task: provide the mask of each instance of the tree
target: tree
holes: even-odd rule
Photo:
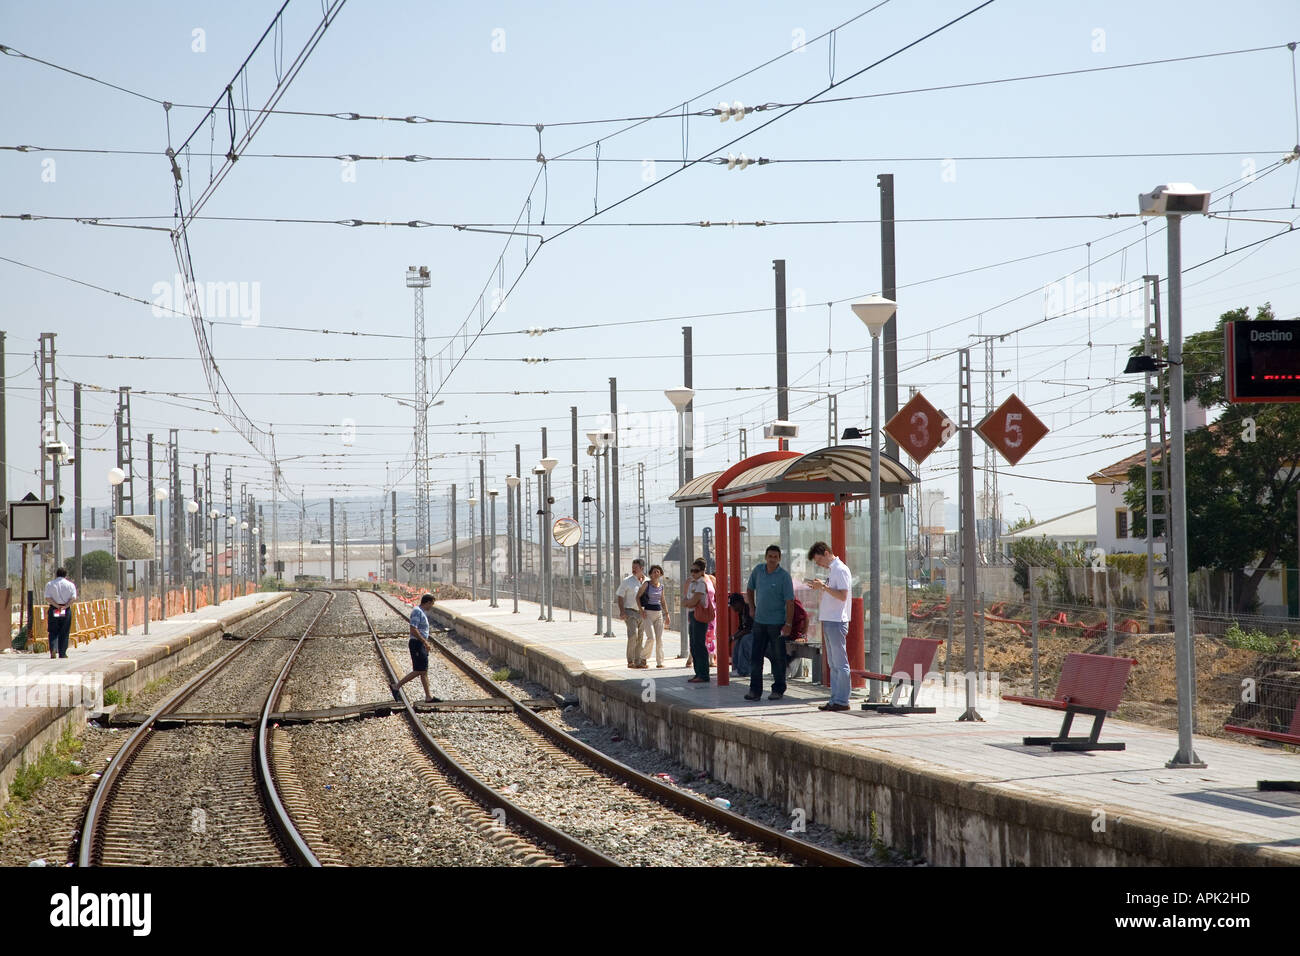
[[[1256,606],[1258,586],[1278,558],[1286,559],[1296,554],[1297,491],[1300,487],[1300,404],[1227,404],[1224,388],[1224,323],[1252,321],[1247,307],[1223,313],[1214,329],[1187,337],[1184,347],[1184,398],[1195,398],[1207,409],[1221,409],[1221,415],[1213,425],[1187,433],[1185,440],[1185,490],[1187,506],[1188,568],[1206,567],[1232,574],[1235,611],[1246,612]],[[1146,536],[1145,467],[1139,464],[1130,470],[1126,503],[1133,512],[1133,532],[1139,536]],[[1267,303],[1259,308],[1253,321],[1272,321],[1275,316]],[[1143,405],[1141,393],[1133,397],[1134,406]]]
[[[74,556],[66,561],[66,568],[69,572],[70,576],[87,580],[110,580],[115,576],[116,562],[111,553],[105,550],[98,550],[87,553],[83,557],[85,568],[84,573],[80,573]]]

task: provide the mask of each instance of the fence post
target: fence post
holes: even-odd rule
[[[952,649],[955,626],[955,610],[956,602],[952,600],[950,595],[948,606],[947,644],[944,668],[945,688],[948,686],[949,663],[952,655]]]
[[[1035,572],[1036,568],[1029,565],[1028,574],[1030,597],[1031,631],[1032,687],[1032,696],[1039,697],[1039,680],[1040,676],[1038,639],[1039,635],[1039,616]]]
[[[977,620],[978,642],[978,653],[979,689],[982,694],[986,689],[986,684],[984,658],[985,636],[985,594],[981,591],[978,596],[978,616]]]
[[[1113,656],[1115,648],[1114,614],[1113,616],[1112,593],[1109,570],[1106,577],[1106,611],[1107,633],[1107,654]]]

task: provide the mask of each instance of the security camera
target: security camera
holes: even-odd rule
[[[1149,216],[1199,214],[1208,214],[1211,192],[1202,190],[1189,183],[1171,183],[1155,187],[1152,191],[1139,196],[1140,214]]]
[[[48,442],[45,446],[45,453],[47,457],[54,459],[64,459],[68,454],[68,446],[65,442],[59,441]]]

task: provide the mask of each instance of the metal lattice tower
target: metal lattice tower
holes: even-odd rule
[[[1168,443],[1165,377],[1161,369],[1146,372],[1144,380],[1145,444],[1147,583],[1147,614],[1148,632],[1154,629],[1156,595],[1160,590],[1169,593],[1168,558],[1169,473],[1166,451]],[[1149,275],[1142,277],[1147,285],[1144,308],[1146,322],[1144,333],[1144,354],[1158,361],[1164,360],[1159,301],[1159,276]],[[1157,555],[1155,548],[1156,541],[1165,542],[1165,552]]]
[[[533,510],[531,499],[531,491],[534,481],[527,477],[520,483],[524,489],[524,507],[523,524],[525,532],[525,546],[522,565],[528,571],[532,572],[534,561],[533,534],[536,524],[537,517]]]
[[[998,499],[997,470],[997,453],[991,445],[984,443],[983,462],[983,485],[985,528],[985,553],[990,563],[995,562],[998,551],[998,536],[1000,529],[1000,503]],[[989,415],[994,411],[994,384],[993,337],[989,336],[984,341],[985,377],[985,391],[984,414]]]
[[[134,476],[130,405],[130,387],[119,387],[117,422],[118,432],[117,436],[119,453],[118,467],[124,471],[126,477],[119,487],[121,496],[119,503],[118,515],[134,514]]]
[[[348,519],[345,505],[341,510],[342,561],[343,581],[350,581],[348,553]]]
[[[972,375],[969,349],[962,349],[959,354],[959,430],[973,429],[973,402]],[[967,567],[968,562],[964,546],[967,524],[967,512],[965,503],[968,496],[974,497],[973,488],[962,488],[960,493],[962,503],[959,507],[958,536],[960,560],[959,567],[959,592],[965,600],[968,586],[969,576],[974,574],[974,567]],[[971,635],[967,634],[965,640],[969,640]]]
[[[304,539],[306,527],[306,509],[304,503],[299,513],[298,536],[298,567],[297,574],[300,579],[304,574]],[[305,488],[304,491],[304,496],[302,500],[305,502]]]
[[[54,491],[53,464],[46,455],[46,445],[57,440],[58,431],[57,396],[57,383],[56,379],[54,333],[41,333],[39,337],[39,355],[41,444],[39,450],[39,459],[41,463],[41,500],[52,501]]]
[[[645,462],[637,462],[638,517],[638,537],[639,555],[649,562],[650,547],[648,525],[648,513],[645,490]]]
[[[224,572],[227,577],[232,576],[234,568],[233,557],[233,530],[229,523],[229,519],[232,515],[233,503],[232,497],[233,493],[232,467],[226,466],[224,478],[225,512],[226,518],[222,523],[224,534],[225,568]]]
[[[428,399],[426,369],[424,299],[423,290],[431,285],[428,266],[409,266],[406,275],[406,286],[414,291],[415,384],[414,401],[416,412],[415,435],[416,533],[416,554],[427,559],[430,548],[429,503]]]

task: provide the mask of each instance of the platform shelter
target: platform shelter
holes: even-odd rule
[[[807,560],[807,551],[817,540],[825,540],[852,570],[852,615],[848,640],[850,666],[865,667],[863,599],[870,581],[870,522],[862,503],[870,497],[871,450],[861,445],[834,445],[803,454],[789,450],[771,450],[752,455],[723,470],[693,478],[669,497],[680,508],[713,509],[718,603],[717,646],[719,685],[729,684],[730,636],[740,623],[727,605],[727,594],[743,591],[752,567],[762,562],[765,549],[775,542],[782,548],[782,563],[795,579],[796,596],[808,610],[810,639],[818,637],[816,592],[801,583],[818,569]],[[906,629],[907,589],[905,557],[905,524],[901,498],[918,479],[894,457],[880,453],[881,525],[881,660],[889,662]]]

